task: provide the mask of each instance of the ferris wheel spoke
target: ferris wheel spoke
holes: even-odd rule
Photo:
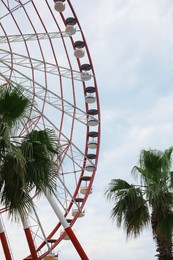
[[[1,15],[0,20],[4,18],[14,12],[18,10],[23,6],[29,3],[30,2],[32,1],[30,0],[28,0],[24,2],[21,4],[21,1],[20,4],[18,0],[14,0],[13,4],[15,2],[17,3],[12,5],[12,1],[5,0],[7,1],[2,0],[2,1],[6,7],[7,7],[9,11],[2,16]]]
[[[61,198],[61,194],[59,190],[57,190],[56,197],[56,198],[63,208],[65,210],[63,211],[68,213],[67,210],[68,209],[64,207],[62,202],[61,201],[62,198],[65,202],[67,199],[66,195],[67,197],[68,195],[68,201],[71,202],[76,205],[77,208],[79,208],[79,206],[75,200],[75,199],[70,191],[68,187],[64,181],[64,180],[59,177],[61,176],[57,176],[59,181],[62,186],[64,192],[62,194],[66,196],[62,197]]]
[[[72,104],[61,97],[57,95],[50,90],[47,89],[42,85],[34,80],[35,89],[35,96],[36,98],[45,102],[56,109],[57,109],[65,114],[70,117],[85,125],[87,124],[87,117],[88,117],[85,111],[84,111],[78,107],[76,107]],[[17,74],[17,76],[15,75],[13,80],[13,76],[12,75],[10,80],[7,75],[6,77],[4,73],[0,73],[0,76],[5,80],[6,78],[6,82],[11,81],[14,85],[18,84],[22,84],[22,85],[25,89],[29,93],[32,95],[31,84],[26,85],[27,80],[30,84],[33,80],[32,78],[11,66],[10,63],[7,63],[1,60],[1,62],[4,66],[4,68],[8,68],[7,72],[12,70],[12,71]],[[62,102],[63,101],[64,106],[62,109]],[[45,95],[45,90],[47,93],[46,98]],[[16,79],[18,79],[18,83],[16,83]],[[90,118],[94,118],[91,114]],[[33,108],[35,108],[34,104],[33,103]],[[20,80],[24,79],[23,80],[23,81]],[[74,112],[75,109],[75,114]]]
[[[33,215],[28,215],[29,219],[31,220],[31,219],[33,220],[33,224],[31,226],[32,231],[35,236],[37,236],[38,232],[38,229],[42,230],[41,231],[42,237],[40,234],[39,237],[42,238],[47,246],[48,250],[50,250],[50,246],[47,240],[47,239],[44,229],[43,224],[42,226],[41,221],[37,212],[35,208],[35,206],[33,206],[34,217]],[[31,221],[30,222],[31,224]]]
[[[9,64],[9,67],[11,63],[11,59],[13,59],[13,66],[15,65],[24,68],[31,69],[37,71],[44,72],[44,74],[46,70],[46,73],[71,79],[71,78],[74,80],[82,81],[81,76],[81,72],[63,67],[59,65],[57,70],[57,65],[52,63],[37,59],[33,58],[28,58],[27,56],[16,53],[11,53],[10,51],[6,51],[2,49],[0,49],[0,63]],[[91,77],[93,77],[92,74]],[[32,68],[31,66],[32,63]]]
[[[73,118],[74,119],[82,124],[86,125],[87,121],[87,117],[86,112],[77,107],[74,107],[74,105],[67,101],[63,99],[64,105],[63,109],[61,103],[62,102],[62,98],[58,96],[51,96],[52,93],[48,90],[48,93],[45,99],[43,91],[43,85],[42,88],[38,90],[37,88],[35,93],[35,97],[41,100],[46,102],[46,104],[53,108],[62,112],[69,117]],[[40,112],[37,107],[33,105],[33,109],[39,113],[40,115]],[[31,92],[29,88],[27,88],[27,90],[31,95]],[[46,118],[43,114],[42,116],[45,118]],[[75,110],[75,115],[74,112],[74,108]],[[91,118],[93,118],[92,115]]]
[[[0,36],[0,44],[9,42],[12,43],[27,41],[35,41],[42,40],[53,39],[65,37],[69,37],[69,33],[68,35],[66,31],[61,31],[63,32],[56,32],[42,33],[38,33],[37,35],[33,33],[34,34],[30,34],[8,35],[8,41],[6,36]],[[79,30],[76,30],[76,32],[79,32]]]

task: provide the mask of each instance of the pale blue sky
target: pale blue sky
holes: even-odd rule
[[[91,260],[115,259],[120,260],[154,259],[155,247],[153,243],[151,230],[144,232],[139,239],[126,242],[124,230],[118,230],[115,224],[109,218],[112,204],[107,202],[104,196],[104,191],[112,178],[124,178],[129,181],[133,181],[130,174],[132,167],[137,163],[140,149],[152,147],[163,150],[172,145],[173,113],[173,35],[172,31],[173,23],[173,1],[136,0],[80,1],[80,4],[73,0],[75,9],[85,33],[95,68],[100,96],[102,123],[102,134],[100,160],[94,186],[94,192],[87,202],[85,219],[80,219],[75,228]],[[67,259],[79,259],[75,256],[63,257]]]
[[[154,259],[155,251],[151,230],[144,232],[139,239],[126,241],[125,233],[117,228],[115,223],[110,220],[110,211],[113,204],[107,202],[103,192],[112,178],[124,178],[129,181],[133,181],[130,174],[132,167],[137,163],[140,149],[152,147],[163,150],[172,145],[173,113],[173,31],[173,0],[99,0],[95,1],[91,0],[71,0],[84,32],[90,51],[95,70],[99,90],[101,114],[101,147],[98,168],[93,188],[93,193],[89,198],[85,207],[86,214],[84,218],[79,219],[74,227],[75,232],[86,252],[91,260],[139,260]],[[70,241],[63,241],[57,249],[60,260],[78,260],[79,258]]]

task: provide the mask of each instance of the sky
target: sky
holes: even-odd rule
[[[99,91],[101,115],[101,143],[98,167],[93,187],[93,192],[87,201],[85,208],[85,217],[78,220],[74,227],[75,232],[90,260],[101,260],[105,259],[114,260],[137,260],[154,259],[155,251],[155,245],[152,239],[152,233],[150,229],[143,232],[140,238],[133,240],[127,240],[124,230],[117,228],[116,223],[110,219],[110,213],[113,203],[107,201],[104,193],[112,178],[122,178],[132,183],[131,169],[137,164],[139,158],[140,150],[150,148],[163,150],[173,145],[172,138],[173,123],[172,119],[173,111],[173,35],[172,31],[173,25],[173,0],[100,0],[95,1],[91,0],[84,1],[71,0],[73,6],[81,24],[91,55],[95,71]],[[70,241],[63,241],[58,248],[59,259],[72,260],[80,259]]]
[[[73,4],[85,34],[92,58],[96,74],[99,91],[101,112],[101,146],[99,163],[93,189],[93,193],[87,202],[85,220],[79,220],[75,227],[78,236],[91,260],[115,259],[120,260],[154,259],[155,251],[155,244],[153,243],[151,230],[144,231],[139,239],[127,241],[124,230],[116,228],[116,224],[110,218],[110,212],[113,204],[105,199],[104,192],[112,178],[122,178],[132,183],[131,169],[137,164],[139,158],[140,150],[150,148],[163,150],[173,145],[172,138],[173,123],[172,119],[173,111],[173,41],[173,0],[135,0],[79,1],[72,0]],[[68,259],[78,259],[76,255]]]

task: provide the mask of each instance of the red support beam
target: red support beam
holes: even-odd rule
[[[7,260],[12,260],[12,258],[9,247],[7,241],[6,237],[4,232],[1,232],[0,235],[0,237],[2,245],[4,252],[4,254]]]
[[[82,260],[89,260],[89,259],[83,249],[77,238],[72,230],[70,226],[65,229],[65,230],[71,241],[76,249],[76,250],[80,256]]]
[[[27,240],[31,255],[33,260],[38,260],[38,258],[34,243],[31,232],[29,227],[25,228],[24,229]]]

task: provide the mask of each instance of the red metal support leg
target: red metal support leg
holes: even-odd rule
[[[31,255],[33,260],[38,260],[38,258],[34,243],[32,237],[31,232],[29,228],[25,228],[27,229],[24,229],[27,240]]]
[[[4,254],[7,260],[12,260],[12,255],[11,255],[9,246],[7,240],[4,230],[3,223],[1,219],[1,215],[0,218],[0,238],[2,245],[4,253]]]
[[[12,258],[9,247],[7,241],[6,237],[4,232],[0,232],[0,237],[1,241],[5,256],[7,260],[12,260]]]
[[[75,235],[71,228],[72,227],[69,227],[65,229],[65,230],[74,246],[76,249],[82,260],[89,260],[89,259],[83,249],[81,245]]]
[[[26,219],[24,219],[22,220],[25,233],[28,244],[32,258],[34,260],[38,260],[37,252],[35,248],[34,242],[32,236],[31,231],[29,227],[28,222]]]
[[[64,229],[68,235],[75,248],[82,260],[87,260],[89,259],[83,249],[81,245],[76,237],[69,224],[62,213],[57,203],[55,198],[49,191],[45,191],[46,198],[47,198],[54,211],[61,223]]]

